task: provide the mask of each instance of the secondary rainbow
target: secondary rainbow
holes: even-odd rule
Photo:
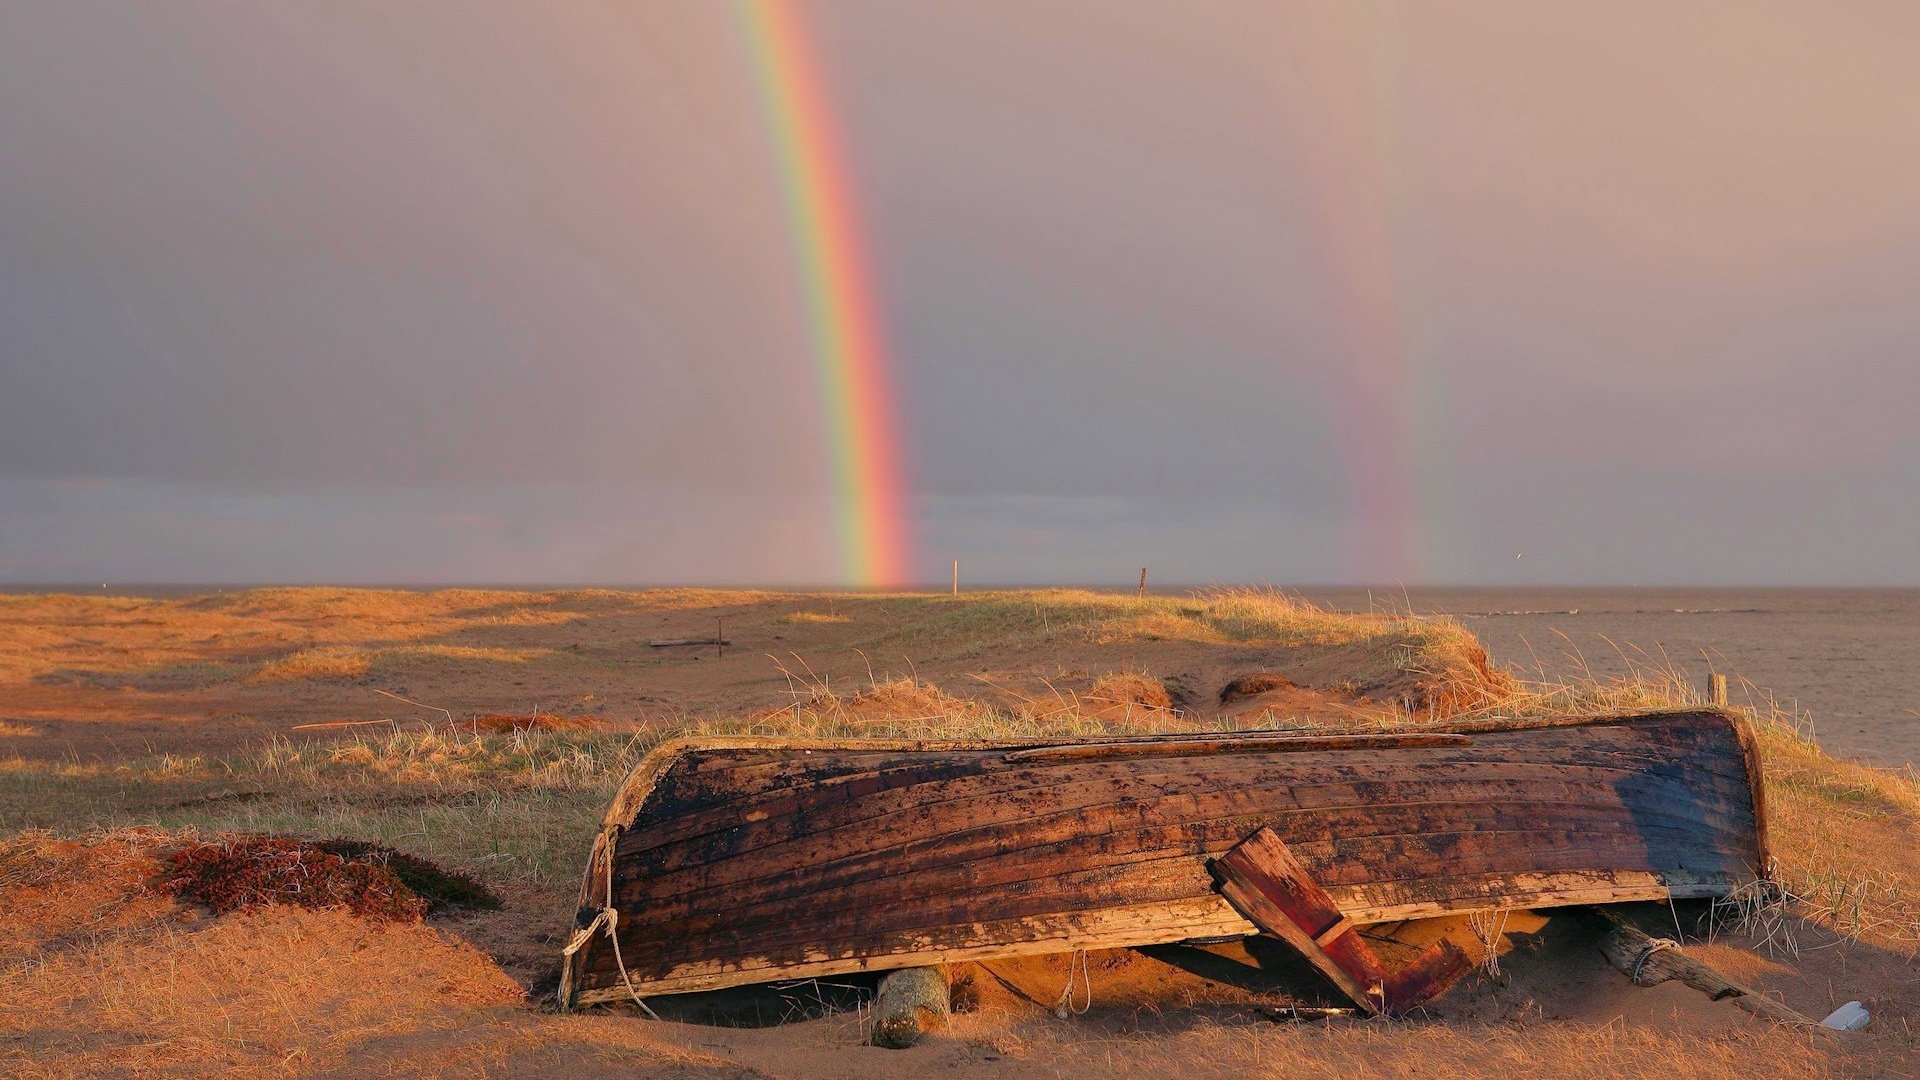
[[[904,584],[911,558],[895,394],[883,323],[876,305],[846,157],[815,54],[798,11],[790,0],[736,0],[735,9],[747,42],[778,169],[808,319],[813,359],[830,447],[842,576],[847,584],[865,588]]]
[[[1339,366],[1334,386],[1339,446],[1349,501],[1346,579],[1375,586],[1420,581],[1434,569],[1436,539],[1453,536],[1449,454],[1434,430],[1444,411],[1432,400],[1445,389],[1425,363],[1418,282],[1400,265],[1410,180],[1403,168],[1398,46],[1391,17],[1364,5],[1308,5],[1290,12],[1279,65],[1294,81],[1280,105],[1286,112],[1307,207],[1301,235],[1320,263],[1330,360]]]

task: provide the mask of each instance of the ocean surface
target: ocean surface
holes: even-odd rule
[[[1602,678],[1626,673],[1632,664],[1672,665],[1703,688],[1711,671],[1729,674],[1735,703],[1757,691],[1808,715],[1819,743],[1830,752],[1893,768],[1920,764],[1920,589],[1696,588],[1434,588],[1390,592],[1328,588],[1290,590],[1320,605],[1346,610],[1393,609],[1456,615],[1486,643],[1496,662],[1526,677],[1563,677],[1589,671]]]
[[[1286,590],[1320,605],[1343,610],[1396,610],[1457,616],[1486,643],[1495,661],[1528,678],[1624,675],[1633,664],[1673,666],[1703,688],[1711,671],[1729,674],[1735,702],[1760,693],[1808,717],[1818,740],[1828,751],[1888,767],[1920,766],[1920,589],[1503,587],[1370,590],[1355,588],[1303,588]],[[115,586],[106,592],[177,597],[218,590],[221,586]],[[0,592],[101,591],[96,586],[0,586]]]

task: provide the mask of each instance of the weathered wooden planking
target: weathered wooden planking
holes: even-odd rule
[[[828,857],[829,849],[825,851],[820,851],[820,849],[790,849],[784,853],[790,857],[795,857],[804,863],[814,863],[823,857]],[[662,888],[662,874],[655,874],[655,882],[649,886],[649,896],[655,896],[658,900],[663,891],[670,896],[671,892]],[[885,840],[885,832],[879,832],[879,830],[870,830],[867,836],[879,836],[880,840]],[[740,867],[750,862],[742,859],[732,859],[732,863],[733,867]],[[727,853],[719,853],[710,853],[710,858],[713,855],[730,855],[731,851]],[[1432,825],[1432,822],[1428,821],[1424,823],[1429,829]],[[719,865],[728,865],[725,860]],[[728,882],[720,882],[720,884],[728,884]],[[887,830],[887,832],[893,832],[893,830]],[[1231,839],[1231,833],[1227,838]]]
[[[1147,871],[1169,863],[1173,874],[1198,882],[1200,872],[1191,864],[1193,851],[1224,849],[1260,823],[1236,822],[1228,826],[1203,830],[1178,827],[1113,834],[1076,852],[1072,839],[999,854],[865,880],[819,879],[816,889],[843,892],[856,889],[870,905],[908,905],[921,914],[939,905],[971,906],[970,895],[990,889],[1011,894],[1030,884],[1060,875],[1060,859],[1073,854],[1080,873],[1132,867],[1126,880],[1139,881]],[[1413,880],[1429,883],[1441,876],[1430,869],[1437,858],[1473,856],[1489,863],[1499,848],[1520,848],[1528,871],[1578,870],[1590,866],[1596,853],[1626,860],[1645,855],[1676,862],[1698,848],[1675,836],[1640,850],[1634,837],[1620,832],[1514,829],[1433,837],[1360,838],[1331,843],[1304,843],[1299,849],[1353,877],[1355,866],[1385,868],[1429,869]],[[735,887],[689,897],[661,898],[649,913],[652,926],[669,927],[675,938],[688,931],[711,932],[744,921],[745,894]],[[781,882],[753,890],[753,904],[771,908],[811,902],[804,883]],[[1341,884],[1392,887],[1391,878]],[[881,925],[871,920],[893,917],[876,913],[864,925]],[[802,926],[824,925],[815,919]]]
[[[1115,762],[1065,771],[1038,767],[1012,768],[1025,751],[1008,754],[982,750],[971,754],[845,754],[823,763],[809,757],[767,765],[742,763],[710,772],[707,752],[663,780],[658,799],[677,808],[672,820],[641,835],[630,834],[623,840],[622,855],[718,832],[740,833],[741,820],[770,822],[756,831],[797,830],[820,831],[837,805],[858,803],[853,821],[932,802],[956,802],[969,796],[1002,799],[1014,792],[1059,797],[1072,792],[1046,790],[1070,784],[1080,786],[1106,778],[1186,777],[1204,785],[1188,763],[1157,768],[1137,762]],[[1537,763],[1556,768],[1571,766],[1624,769],[1659,777],[1663,769],[1649,765],[1644,740],[1614,740],[1611,746],[1597,738],[1592,746],[1503,747],[1495,764],[1526,765],[1528,750],[1548,755]],[[1311,784],[1316,763],[1346,771],[1351,756],[1297,753],[1293,761],[1281,763],[1292,784]],[[1747,771],[1735,760],[1716,772],[1713,761],[1673,767],[1691,783],[1707,772],[1745,785]],[[1207,775],[1229,775],[1251,769],[1274,769],[1275,760],[1265,757],[1250,762],[1223,758],[1211,762]],[[1488,764],[1484,754],[1422,756],[1422,766]],[[806,821],[794,820],[801,808],[810,810]]]
[[[1618,802],[1579,802],[1576,792],[1536,787],[1535,795],[1553,794],[1558,800],[1554,816],[1540,819],[1531,801],[1511,802],[1512,787],[1487,787],[1463,782],[1451,786],[1463,801],[1403,800],[1407,815],[1382,814],[1375,808],[1388,800],[1372,806],[1288,807],[1261,814],[1262,799],[1271,806],[1273,795],[1260,789],[1135,801],[1111,807],[1097,830],[1089,830],[1083,811],[1023,820],[1017,813],[941,834],[930,824],[923,840],[901,843],[892,832],[849,833],[847,838],[870,846],[805,844],[764,847],[748,859],[739,851],[717,851],[699,866],[668,872],[637,857],[619,869],[617,886],[644,879],[651,902],[662,905],[734,888],[770,868],[806,870],[806,882],[788,882],[789,890],[848,886],[896,872],[902,859],[911,860],[918,874],[932,874],[954,863],[984,869],[997,860],[1046,855],[1064,845],[1080,845],[1093,857],[1118,850],[1157,851],[1154,843],[1127,844],[1137,839],[1229,845],[1259,825],[1273,822],[1296,843],[1335,860],[1369,846],[1385,848],[1412,843],[1448,849],[1481,843],[1481,834],[1542,830],[1542,825],[1578,829],[1595,843],[1621,842],[1686,852],[1698,844],[1702,828],[1726,842],[1738,842],[1748,831],[1726,822],[1646,813],[1631,833],[1620,829]],[[1343,875],[1372,877],[1364,861],[1332,868],[1327,880],[1346,884]],[[1413,821],[1412,839],[1395,841],[1394,833],[1406,834],[1408,820]],[[1446,820],[1448,833],[1431,831],[1436,820]],[[769,899],[778,898],[779,883],[767,883]],[[1007,836],[1007,825],[1021,824],[1016,837]]]
[[[1371,1012],[1400,1016],[1446,990],[1471,967],[1466,953],[1445,938],[1435,941],[1406,965],[1390,971],[1356,929],[1355,921],[1341,911],[1289,848],[1270,828],[1262,828],[1211,863],[1221,892],[1235,909],[1265,932],[1286,941],[1356,1003]]]
[[[868,886],[875,901],[910,901],[928,893],[1015,883],[1046,875],[1056,859],[1076,846],[1085,848],[1080,864],[1089,868],[1190,852],[1198,845],[1208,849],[1229,845],[1269,819],[1239,814],[1226,818],[1120,828],[1093,839],[1064,832],[1072,823],[1052,823],[1045,831],[1008,846],[996,831],[961,837],[937,853],[920,854],[924,844],[862,855],[782,883],[768,883],[754,893],[764,902],[802,900],[820,890]],[[1303,847],[1337,864],[1343,853],[1363,855],[1351,867],[1365,868],[1370,854],[1385,857],[1414,845],[1425,849],[1471,847],[1486,843],[1508,843],[1525,834],[1545,851],[1546,831],[1531,827],[1525,811],[1495,805],[1464,804],[1457,807],[1457,825],[1474,831],[1444,836],[1374,837],[1368,831],[1383,826],[1359,808],[1332,809],[1289,831]],[[1698,838],[1661,824],[1638,838],[1611,829],[1617,823],[1599,811],[1572,808],[1556,818],[1554,824],[1581,830],[1577,834],[1559,830],[1564,844],[1577,850],[1637,844],[1683,856],[1697,846]],[[663,888],[650,893],[657,918],[696,917],[702,909],[733,895],[738,883],[730,881],[685,892]],[[916,872],[904,877],[896,873],[902,859],[912,860]],[[1332,830],[1349,828],[1353,834],[1335,841]]]
[[[1372,1012],[1383,1011],[1385,970],[1352,932],[1355,925],[1311,879],[1304,867],[1270,829],[1262,829],[1212,862],[1220,890],[1234,908],[1263,931],[1287,942],[1352,1000]]]
[[[1623,822],[1622,802],[1658,806],[1661,793],[1515,779],[1489,783],[1465,776],[1458,781],[1340,788],[1315,792],[1325,802],[1297,806],[1283,794],[1252,784],[1215,792],[1126,795],[1081,799],[1062,809],[1021,813],[1019,797],[895,822],[878,817],[870,830],[851,829],[758,846],[725,841],[672,861],[620,853],[614,880],[619,889],[640,882],[655,903],[761,881],[770,869],[804,870],[816,885],[849,885],[895,873],[905,859],[919,872],[1065,845],[1103,854],[1134,835],[1148,839],[1183,830],[1196,843],[1231,843],[1261,824],[1272,824],[1297,845],[1325,844],[1328,858],[1351,855],[1355,847],[1391,845],[1393,836],[1412,836],[1445,848],[1474,843],[1470,834],[1565,829],[1657,848],[1677,845],[1685,852],[1705,839],[1736,845],[1752,838],[1744,813],[1643,811]],[[1375,880],[1374,867],[1325,867],[1329,883]],[[1739,791],[1696,791],[1745,810]],[[1555,812],[1545,819],[1529,809],[1550,802]]]
[[[612,900],[628,975],[645,994],[1077,947],[1111,947],[1255,932],[1214,893],[1204,865],[1262,826],[1271,826],[1341,908],[1363,923],[1489,908],[1722,894],[1760,874],[1765,847],[1751,739],[1738,719],[1716,710],[1512,725],[1481,722],[1411,737],[1284,738],[1271,733],[1230,736],[1141,738],[1014,746],[951,742],[833,743],[746,739],[689,741],[654,751],[617,794],[582,888],[588,914]],[[563,991],[581,1001],[625,994],[609,943],[599,935],[570,947]]]
[[[1381,761],[1360,778],[1349,764],[1308,759],[1295,766],[1241,755],[1197,770],[1191,761],[1165,768],[1050,769],[1067,776],[1037,783],[1028,770],[1000,774],[928,768],[911,777],[911,783],[877,789],[844,784],[827,793],[770,795],[766,803],[749,802],[734,808],[730,827],[663,844],[628,831],[618,849],[625,876],[651,878],[689,867],[703,867],[750,850],[799,843],[781,852],[803,862],[832,857],[850,844],[887,843],[894,834],[936,833],[958,821],[973,827],[1016,821],[1029,822],[1055,815],[1078,817],[1081,812],[1150,797],[1157,801],[1189,795],[1241,801],[1265,813],[1396,802],[1501,801],[1518,789],[1530,802],[1549,793],[1567,800],[1597,789],[1609,806],[1620,802],[1616,781],[1624,775],[1636,799],[1658,815],[1669,801],[1697,796],[1739,797],[1747,783],[1653,766],[1481,761]],[[1690,810],[1679,817],[1691,828],[1701,816]]]
[[[1223,939],[1255,935],[1259,931],[1216,897],[1165,904],[1158,903],[1032,918],[1001,920],[948,928],[940,935],[896,940],[906,951],[887,953],[862,951],[857,941],[844,948],[811,950],[800,960],[772,972],[748,959],[720,957],[679,966],[672,981],[635,985],[647,994],[693,992],[777,979],[804,979],[836,974],[1067,952],[1079,949],[1104,949],[1167,943],[1169,924],[1182,930],[1172,940]],[[617,977],[605,984],[581,984],[570,965],[563,969],[563,979],[573,979],[574,994],[563,983],[561,997],[577,1005],[628,999],[628,993]]]

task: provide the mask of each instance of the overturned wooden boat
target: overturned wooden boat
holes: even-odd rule
[[[1360,925],[1460,912],[1725,895],[1764,876],[1768,862],[1757,752],[1744,720],[1716,709],[1552,720],[1482,721],[1404,733],[1178,735],[1021,744],[696,738],[663,745],[641,762],[615,797],[585,873],[578,926],[565,951],[560,998],[568,1006],[779,980],[1028,954],[1251,936],[1259,929],[1219,892],[1210,863],[1257,833],[1281,843],[1349,923]]]

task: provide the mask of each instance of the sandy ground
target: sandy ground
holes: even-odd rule
[[[1700,951],[1728,972],[1816,1017],[1854,997],[1869,1001],[1877,1020],[1865,1034],[1835,1038],[1767,1024],[1675,984],[1636,989],[1597,956],[1592,926],[1563,912],[1535,928],[1516,913],[1498,962],[1410,1021],[1275,1022],[1276,1005],[1334,1003],[1326,987],[1282,958],[1234,947],[1093,953],[1065,1018],[1056,1014],[1072,958],[1048,957],[962,968],[968,1010],[907,1052],[863,1047],[863,979],[661,1002],[662,1022],[619,1008],[559,1016],[539,1004],[572,907],[569,875],[493,875],[504,910],[377,926],[340,913],[274,907],[215,918],[153,895],[152,840],[121,832],[0,863],[0,1072],[26,1077],[120,1075],[841,1077],[1374,1076],[1911,1076],[1919,1049],[1920,977],[1914,943],[1897,933],[1835,934],[1817,921],[1788,920],[1798,947],[1727,930]],[[1147,620],[1116,628],[1046,602],[1005,606],[990,618],[916,601],[685,592],[652,595],[469,593],[432,600],[298,592],[168,603],[0,599],[0,748],[13,759],[0,779],[7,825],[84,831],[72,806],[44,793],[98,792],[116,808],[85,819],[137,824],[202,799],[223,805],[255,794],[205,766],[307,736],[344,739],[361,730],[303,725],[371,721],[376,732],[497,713],[594,717],[595,732],[633,730],[690,717],[768,713],[829,685],[858,689],[900,673],[1006,707],[1142,708],[1093,698],[1102,675],[1143,672],[1165,686],[1182,717],[1260,725],[1346,721],[1418,702],[1422,680],[1395,668],[1393,642],[1329,642],[1279,649]],[[1800,770],[1787,779],[1855,818],[1831,843],[1911,869],[1920,824],[1907,808]],[[395,788],[263,793],[293,812],[359,821],[318,802],[359,799],[458,818],[517,792],[461,778],[451,790],[398,780]],[[1701,912],[1649,906],[1637,915],[1652,933],[1694,932]],[[706,636],[724,619],[730,646],[650,648],[648,639]],[[1232,680],[1262,671],[1286,677],[1255,697],[1221,696]],[[604,796],[549,796],[593,802],[555,820],[590,822]],[[584,856],[590,825],[552,840]],[[459,864],[485,876],[496,865],[483,855]],[[423,831],[420,853],[448,858]]]

